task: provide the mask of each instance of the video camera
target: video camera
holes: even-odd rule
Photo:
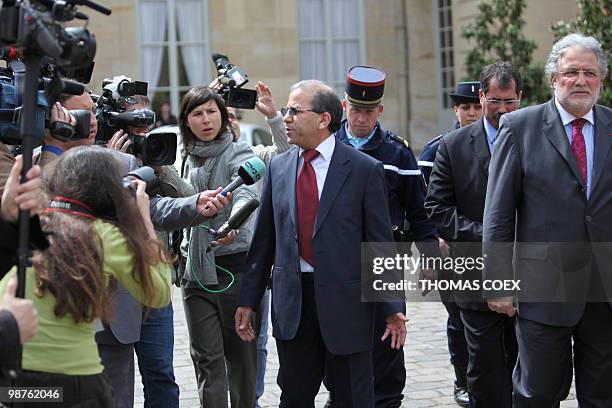
[[[3,75],[0,79],[0,141],[10,144],[21,144],[21,125],[20,120],[22,103],[19,92],[25,77],[25,67],[18,60],[21,54],[38,55],[45,60],[48,78],[44,78],[39,81],[35,116],[36,120],[34,135],[40,140],[44,137],[45,118],[48,109],[57,99],[62,92],[80,95],[83,91],[82,87],[76,90],[59,77],[59,71],[63,69],[73,74],[91,72],[96,49],[95,36],[83,27],[62,27],[62,23],[75,19],[88,20],[88,16],[76,9],[76,5],[84,5],[107,15],[112,11],[88,0],[3,0],[0,15],[0,57],[10,62],[11,68],[3,70]],[[71,112],[77,119],[77,127],[57,122],[55,132],[61,140],[71,140],[87,137],[89,130],[89,113],[79,112]]]
[[[147,97],[148,83],[139,81],[132,81],[123,75],[112,79],[105,79],[103,83],[103,91],[101,96],[93,96],[98,108],[96,116],[98,123],[98,131],[96,137],[96,143],[105,145],[117,131],[122,130],[127,133],[129,139],[132,143],[129,147],[127,153],[140,157],[145,165],[157,166],[173,164],[176,158],[177,142],[175,133],[159,133],[143,135],[135,135],[129,131],[129,127],[149,127],[155,123],[155,113],[149,109],[140,109],[127,111],[128,106],[138,104],[138,96]]]
[[[110,10],[89,0],[33,0],[29,2],[22,0],[3,0],[3,6],[0,12],[0,46],[12,46],[25,49],[52,58],[55,64],[60,67],[66,67],[71,70],[80,69],[87,69],[92,66],[96,50],[96,44],[95,35],[83,27],[62,27],[61,23],[72,21],[73,19],[88,20],[88,16],[76,9],[76,5],[84,5],[109,16]]]
[[[254,90],[244,89],[240,88],[248,82],[248,76],[237,66],[230,63],[228,57],[222,54],[214,53],[212,58],[218,73],[217,81],[223,86],[216,92],[224,99],[226,107],[232,107],[242,109],[254,109],[257,98],[257,92]]]
[[[62,122],[49,122],[49,109],[59,98],[62,93],[74,95],[81,95],[84,91],[84,86],[78,82],[62,79],[53,70],[53,66],[49,65],[45,72],[47,77],[40,78],[37,95],[36,130],[39,140],[44,137],[44,128],[49,128],[54,137],[63,141],[86,139],[89,134],[89,120],[90,112],[85,110],[73,110],[68,112],[77,120],[75,126]],[[0,75],[0,142],[13,145],[19,145],[21,141],[20,119],[22,102],[18,91],[24,80],[25,68],[21,62],[15,58],[10,61],[10,67],[3,70],[4,75]],[[6,51],[11,52],[14,48],[0,50],[0,58],[8,60]]]

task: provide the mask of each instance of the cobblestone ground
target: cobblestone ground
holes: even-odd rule
[[[408,336],[405,348],[405,358],[407,373],[403,407],[411,408],[424,407],[456,408],[452,395],[452,386],[454,375],[449,361],[445,328],[446,312],[442,304],[429,302],[427,303],[408,303],[408,312],[410,320],[408,326]],[[180,408],[199,407],[195,377],[189,351],[188,334],[179,290],[175,287],[173,296],[175,336],[174,357],[175,376],[180,389]],[[275,344],[272,338],[268,343],[268,360],[265,381],[265,392],[259,403],[264,408],[279,406],[280,390],[276,383],[276,376],[278,368],[278,360]],[[144,406],[140,377],[137,373],[135,396],[135,407]],[[327,398],[327,391],[323,386],[317,397],[315,406],[319,408],[323,406]],[[561,407],[577,407],[577,403],[574,399],[574,389],[568,400],[561,403]]]

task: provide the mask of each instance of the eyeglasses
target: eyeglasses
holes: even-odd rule
[[[599,75],[596,71],[588,70],[584,70],[568,69],[570,70],[563,71],[559,71],[559,74],[566,78],[571,79],[578,77],[580,73],[584,73],[583,74],[586,78],[593,79],[598,77]]]
[[[520,101],[520,99],[513,99],[505,100],[491,99],[485,98],[486,102],[492,107],[499,107],[502,105],[512,106],[518,104]]]
[[[308,112],[313,112],[319,114],[321,113],[314,110],[306,109],[301,109],[291,106],[289,107],[281,107],[280,111],[282,116],[284,117],[288,112],[290,116],[295,116],[299,114],[299,113]]]

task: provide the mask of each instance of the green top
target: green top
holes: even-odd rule
[[[26,275],[26,297],[32,300],[38,312],[38,330],[36,335],[23,346],[22,368],[26,370],[71,375],[92,375],[101,373],[103,369],[94,337],[94,322],[75,323],[70,313],[58,319],[53,312],[56,298],[47,290],[42,298],[35,296],[33,284],[34,268],[28,268]],[[106,277],[114,276],[138,300],[142,302],[144,296],[140,284],[135,281],[132,275],[133,255],[129,248],[125,237],[115,225],[98,220],[93,223],[93,228],[102,241],[104,262],[103,269]],[[162,307],[169,303],[171,292],[171,276],[168,265],[164,264],[151,265],[150,271],[155,291],[151,303],[145,306]],[[9,277],[15,274],[16,269],[14,269],[0,281],[0,294],[4,294]]]

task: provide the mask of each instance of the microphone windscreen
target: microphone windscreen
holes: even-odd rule
[[[243,180],[245,185],[251,185],[262,179],[264,177],[266,169],[265,163],[258,157],[252,157],[243,164],[238,170],[238,174]]]

